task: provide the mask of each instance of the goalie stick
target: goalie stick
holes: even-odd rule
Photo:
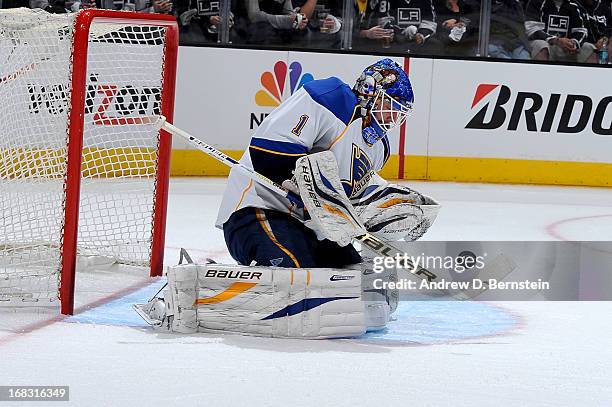
[[[285,189],[281,186],[263,175],[258,173],[253,170],[243,166],[241,163],[210,145],[193,136],[185,131],[167,122],[165,116],[160,116],[155,121],[158,128],[180,137],[196,148],[215,159],[224,163],[230,167],[238,170],[251,179],[261,185],[273,192],[288,199],[299,207],[303,207],[303,203],[300,196],[292,192]],[[404,254],[405,252],[367,232],[365,234],[353,237],[354,240],[359,242],[367,247],[376,254],[386,257],[393,257],[398,254]],[[429,282],[434,282],[439,277],[433,272],[420,266],[416,266],[408,257],[405,263],[411,273],[420,278]],[[446,290],[440,290],[459,300],[471,299],[483,291],[459,292],[452,293]],[[508,274],[514,268],[508,267],[495,268],[491,267],[489,271],[498,275],[496,276],[491,276],[500,280]]]
[[[236,160],[206,143],[200,140],[186,132],[167,122],[164,116],[159,116],[158,127],[163,129],[172,134],[179,136],[201,151],[215,159],[224,163],[230,167],[236,169],[256,182],[276,193],[287,198],[293,203],[299,207],[304,207],[301,199],[297,194],[286,190],[281,186],[268,178],[248,168],[243,166]]]

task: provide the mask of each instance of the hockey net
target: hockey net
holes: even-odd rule
[[[177,43],[176,24],[172,17],[87,9],[79,14],[55,15],[39,10],[14,9],[0,11],[0,98],[3,102],[0,115],[0,303],[55,303],[61,298],[62,313],[72,313],[76,256],[102,256],[113,262],[151,268],[151,275],[160,275],[162,266],[170,143],[147,118],[161,114],[172,117]]]

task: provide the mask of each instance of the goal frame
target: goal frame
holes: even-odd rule
[[[163,77],[160,106],[162,115],[170,121],[173,119],[178,45],[178,26],[174,16],[159,14],[148,14],[98,9],[89,9],[79,12],[74,23],[71,58],[71,88],[68,118],[69,122],[67,138],[67,168],[64,183],[64,222],[60,252],[61,256],[61,271],[58,290],[61,314],[70,315],[74,314],[74,305],[80,196],[83,141],[86,95],[87,66],[90,28],[93,22],[104,22],[119,23],[123,21],[143,26],[162,26],[166,28],[162,73]],[[172,139],[170,133],[160,130],[157,154],[156,188],[154,197],[150,273],[151,277],[162,276],[170,168],[170,160]]]

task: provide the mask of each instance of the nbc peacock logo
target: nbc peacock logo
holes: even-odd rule
[[[287,93],[285,88],[287,83],[289,95],[291,95],[302,87],[306,83],[315,79],[311,73],[303,73],[302,65],[296,61],[292,62],[287,70],[287,64],[283,61],[279,61],[274,64],[273,72],[267,71],[262,73],[260,80],[262,87],[255,95],[255,102],[258,106],[267,107],[276,107],[280,105],[285,98]]]

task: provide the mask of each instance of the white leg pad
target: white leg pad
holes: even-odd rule
[[[365,311],[365,324],[369,331],[374,331],[381,330],[385,328],[390,318],[390,309],[389,304],[385,301],[364,301]]]
[[[193,333],[197,332],[197,318],[196,307],[197,285],[197,266],[192,264],[186,264],[173,267],[169,267],[167,272],[168,286],[165,291],[165,297],[168,316],[173,315],[171,330],[175,332],[186,333]]]
[[[209,264],[211,265],[191,265],[170,267],[168,271],[169,287],[173,303],[174,314],[173,329],[179,332],[191,332],[194,328],[194,313],[197,320],[197,329],[201,331],[232,332],[263,336],[314,339],[359,336],[369,328],[366,322],[366,304],[361,297],[361,270],[333,269],[299,269]],[[375,319],[376,327],[380,327],[382,319]],[[378,307],[370,307],[377,310],[371,314],[380,315]],[[193,285],[194,271],[197,275],[197,282]]]

